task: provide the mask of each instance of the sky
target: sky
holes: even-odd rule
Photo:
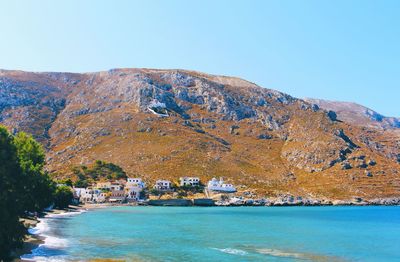
[[[280,0],[273,1],[205,0],[199,1],[173,0],[111,1],[93,0],[36,0],[0,0],[0,68],[33,71],[91,72],[116,68],[155,68],[196,70],[208,73],[241,77],[264,87],[278,90],[300,98],[308,97],[355,102],[369,107],[385,115],[400,117],[400,0],[328,0],[322,1]]]

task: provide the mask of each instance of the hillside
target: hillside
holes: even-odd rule
[[[79,74],[63,73],[36,73],[0,70],[0,122],[12,130],[30,132],[44,144],[47,150],[47,169],[63,178],[71,176],[71,167],[80,164],[88,165],[99,159],[122,166],[129,176],[141,176],[150,183],[159,178],[177,180],[180,176],[189,175],[199,176],[204,182],[214,176],[222,176],[244,189],[255,191],[259,196],[289,193],[296,195],[342,199],[356,196],[367,198],[400,196],[400,134],[395,130],[378,129],[367,125],[360,125],[344,119],[337,120],[335,113],[326,111],[313,104],[276,91],[260,87],[244,80],[232,77],[216,76],[186,70],[115,69],[104,72]],[[152,112],[167,113],[167,117],[161,117]],[[166,105],[157,108],[153,105]]]

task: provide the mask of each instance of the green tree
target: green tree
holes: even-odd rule
[[[72,187],[73,185],[73,183],[71,179],[67,179],[64,181],[65,185]]]
[[[70,205],[73,199],[73,193],[69,186],[58,186],[55,191],[54,200],[55,207],[62,209],[66,208],[69,204]]]
[[[53,194],[55,189],[55,185],[48,175],[43,169],[45,164],[45,154],[41,145],[33,139],[33,137],[23,132],[19,132],[15,137],[13,141],[17,150],[18,157],[23,176],[23,182],[20,183],[23,187],[21,192],[25,192],[21,196],[25,210],[33,212],[42,210],[53,202]]]
[[[55,188],[55,184],[50,178],[48,174],[44,172],[45,156],[43,148],[31,136],[24,133],[19,133],[15,136],[10,135],[6,128],[0,126],[0,261],[5,261],[10,260],[10,252],[21,245],[24,237],[27,231],[23,224],[18,219],[26,215],[26,211],[40,211],[51,204],[53,200]]]
[[[23,183],[23,173],[18,161],[17,150],[13,142],[13,138],[5,128],[0,126],[0,261],[4,261],[9,260],[10,251],[22,245],[23,238],[26,233],[26,229],[19,221],[19,217],[23,215],[24,209],[23,203],[21,200],[21,194],[24,194],[21,190]]]
[[[80,179],[78,180],[74,183],[74,185],[75,187],[80,188],[85,188],[89,186],[89,184],[87,180],[83,179],[82,180]]]
[[[67,179],[57,180],[58,185],[59,184],[63,184],[67,186],[72,187],[73,185],[73,183],[71,179],[69,178]]]

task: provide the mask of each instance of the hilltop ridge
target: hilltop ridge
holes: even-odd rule
[[[352,124],[360,126],[365,126],[378,128],[383,129],[400,129],[400,118],[392,117],[386,117],[371,109],[356,103],[350,102],[332,101],[319,99],[305,98],[305,101],[315,104],[322,108],[322,109],[335,111],[337,114],[339,119]]]

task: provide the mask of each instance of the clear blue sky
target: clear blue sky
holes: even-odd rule
[[[381,0],[287,1],[236,1],[232,0],[204,1],[148,1],[102,1],[98,0],[18,1],[10,0],[0,2],[0,68],[36,71],[60,71],[83,72],[104,70],[121,67],[173,68],[191,69],[216,74],[239,76],[265,87],[279,90],[297,97],[310,97],[357,102],[390,116],[400,116],[400,1]]]

